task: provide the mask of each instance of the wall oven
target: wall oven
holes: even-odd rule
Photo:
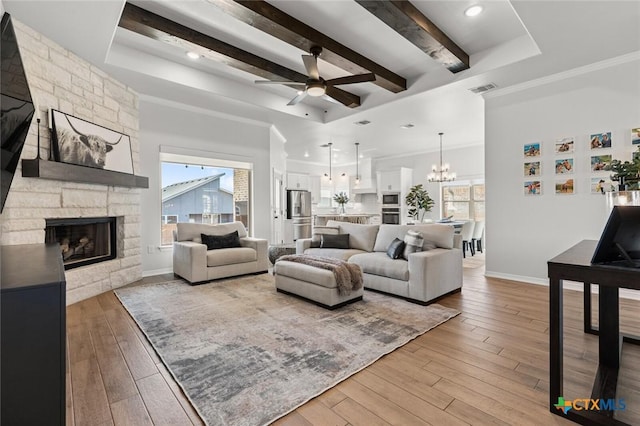
[[[396,224],[396,225],[400,224],[400,208],[395,208],[383,207],[381,214],[381,223],[384,224]]]
[[[383,208],[388,207],[400,207],[400,193],[398,192],[384,192],[380,195],[382,195],[382,206]]]

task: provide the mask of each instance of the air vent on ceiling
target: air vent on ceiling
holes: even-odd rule
[[[403,129],[409,129],[415,127],[415,125],[410,123],[409,123],[399,126]]]
[[[474,88],[470,88],[469,90],[474,93],[482,93],[493,89],[497,87],[497,85],[493,83],[488,83],[488,84],[480,86]]]
[[[353,124],[355,124],[361,126],[366,125],[371,123],[371,121],[367,120],[360,120],[362,121],[358,121]]]

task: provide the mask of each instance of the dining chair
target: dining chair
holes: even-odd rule
[[[472,246],[480,252],[483,253],[483,243],[482,243],[484,235],[485,221],[481,219],[480,221],[476,221],[473,234],[472,241]]]
[[[472,219],[464,222],[461,229],[460,234],[462,238],[463,246],[463,257],[467,258],[466,257],[466,252],[468,248],[472,256],[475,255],[475,250],[473,244],[471,244],[473,237],[474,233],[475,223]]]

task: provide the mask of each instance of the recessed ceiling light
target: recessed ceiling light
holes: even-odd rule
[[[367,120],[360,120],[362,121],[354,122],[355,125],[366,125],[371,123],[371,121]]]
[[[478,15],[483,11],[483,7],[479,5],[474,5],[467,8],[464,12],[465,16],[469,17],[473,17]]]
[[[305,158],[309,157],[309,153],[306,151],[305,150],[304,156]]]
[[[191,59],[199,59],[200,57],[200,55],[199,54],[195,52],[189,51],[188,53],[187,51],[187,56]]]
[[[409,123],[399,126],[403,129],[409,129],[415,127],[413,124]]]

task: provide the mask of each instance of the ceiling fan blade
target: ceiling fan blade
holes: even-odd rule
[[[375,74],[371,73],[365,73],[367,74],[362,74],[342,77],[338,78],[331,79],[326,81],[326,85],[332,86],[346,84],[358,83],[374,81],[376,80]]]
[[[340,102],[335,99],[331,97],[326,94],[322,96],[322,100],[323,99],[330,102],[338,104],[341,104],[341,102]]]
[[[326,90],[326,95],[336,100],[342,104],[348,107],[354,108],[355,107],[360,106],[360,97],[356,95],[350,93],[338,88],[332,86],[328,86]]]
[[[307,95],[307,91],[305,90],[290,101],[287,105],[290,106],[295,105],[304,99]]]
[[[307,83],[287,80],[280,81],[262,80],[257,80],[253,82],[256,84],[273,84],[294,85],[298,85],[305,86],[306,84]]]
[[[311,79],[315,80],[319,80],[320,78],[317,63],[317,58],[312,55],[301,55],[308,75]]]

